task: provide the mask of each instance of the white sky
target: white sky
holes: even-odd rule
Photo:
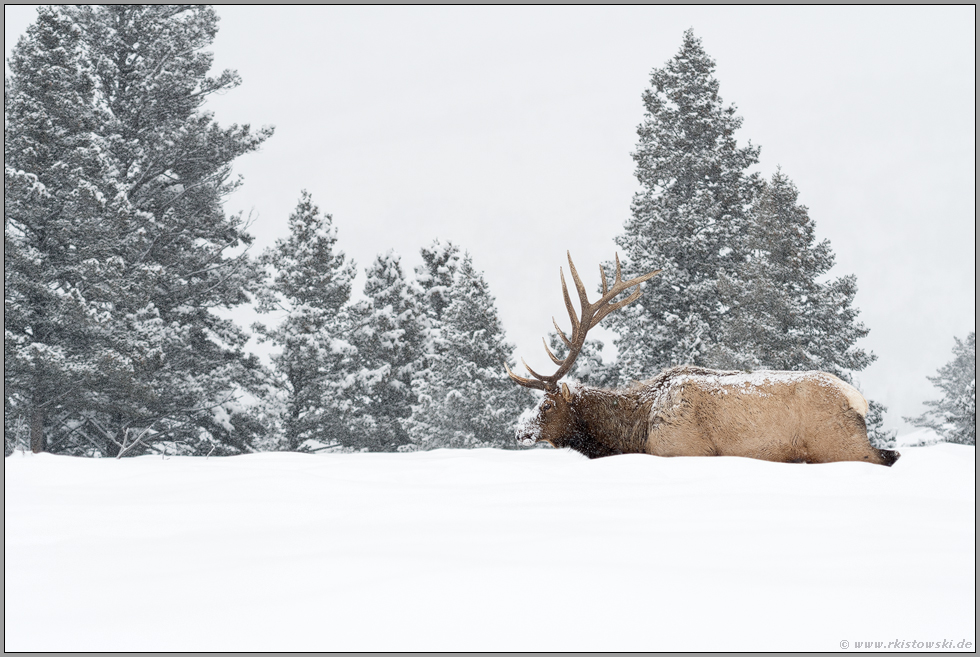
[[[939,392],[925,379],[952,358],[953,339],[975,329],[975,7],[712,7],[220,7],[215,69],[236,68],[243,86],[208,103],[220,123],[275,124],[277,133],[259,152],[242,158],[235,167],[246,183],[228,202],[228,210],[252,212],[259,250],[285,234],[287,218],[304,187],[339,226],[341,246],[364,270],[378,253],[395,248],[409,271],[421,261],[417,250],[438,237],[468,249],[490,284],[511,342],[532,367],[550,367],[539,340],[549,329],[552,314],[567,325],[557,273],[568,248],[584,275],[612,256],[636,187],[632,157],[650,70],[661,66],[679,50],[683,31],[691,26],[716,63],[721,95],[745,119],[738,140],[762,145],[759,171],[769,177],[778,165],[794,181],[817,226],[818,238],[830,238],[838,262],[831,275],[857,274],[859,318],[872,330],[863,343],[879,360],[856,377],[865,395],[888,405],[887,427],[907,429],[900,416],[918,415]],[[33,7],[5,6],[5,53],[34,18]],[[594,290],[599,276],[593,272],[585,281]]]

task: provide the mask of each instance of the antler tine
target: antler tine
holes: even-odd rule
[[[579,320],[571,301],[568,292],[562,269],[560,267],[560,272],[564,302],[572,324],[573,337],[579,326]]]
[[[602,306],[596,313],[594,318],[593,325],[598,324],[598,322],[613,311],[623,307],[636,300],[641,296],[641,291],[637,285],[637,289],[624,299],[615,303],[608,303]]]
[[[554,355],[543,337],[542,339],[545,349],[553,363],[559,366],[563,364],[563,360],[560,359]]]
[[[652,272],[634,278],[627,281],[623,284],[623,289],[627,289],[635,286],[639,286],[639,284],[649,280],[654,276],[662,272],[662,269],[659,269]]]
[[[527,364],[522,357],[521,361],[525,368],[529,373],[533,377],[545,383],[554,383],[550,380],[554,377],[549,377],[543,376],[537,373],[531,368]]]
[[[587,292],[585,287],[578,274],[570,255],[570,251],[567,251],[567,256],[570,267],[571,274],[580,298],[580,302],[584,318],[586,308],[590,305],[587,296]]]
[[[659,274],[663,270],[657,270],[623,282],[618,252],[615,256],[616,273],[612,288],[608,285],[603,267],[599,265],[603,295],[595,304],[590,303],[585,287],[576,269],[569,252],[567,252],[569,267],[581,302],[581,317],[576,313],[568,291],[562,268],[560,274],[564,301],[572,326],[571,339],[566,335],[558,325],[556,320],[552,318],[555,329],[568,350],[567,356],[563,360],[556,357],[544,338],[543,343],[550,359],[558,366],[558,370],[550,376],[545,377],[537,373],[522,360],[523,365],[534,379],[516,376],[505,363],[508,374],[514,381],[523,386],[548,391],[557,390],[557,382],[570,371],[583,347],[588,331],[608,314],[633,302],[641,296],[640,284]],[[612,302],[615,297],[632,287],[637,288],[625,298],[617,302]]]
[[[521,377],[513,373],[505,361],[504,363],[505,368],[510,378],[522,386],[532,388],[543,390],[549,390],[548,385],[544,381],[525,378],[526,377]]]
[[[608,290],[603,280],[603,297],[594,305],[598,306],[609,301],[619,294],[628,289],[648,280],[663,270],[661,269],[639,276],[624,282],[621,273],[621,263],[616,252],[615,257],[616,270],[614,283],[611,289]]]
[[[620,287],[614,286],[613,291],[604,295],[603,297],[596,305],[601,306],[594,316],[592,323],[593,326],[610,313],[631,303],[640,297],[642,293],[639,284],[662,272],[662,268],[657,270],[625,282],[620,281]],[[616,303],[610,303],[611,299],[620,293],[634,286],[637,288],[626,298]]]
[[[559,336],[567,347],[571,348],[571,342],[560,327],[558,325],[556,321],[553,316],[553,324]]]

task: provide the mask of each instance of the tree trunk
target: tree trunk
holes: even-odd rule
[[[33,453],[38,453],[46,451],[46,442],[43,430],[44,428],[44,411],[40,408],[36,406],[31,410],[30,423],[30,437],[31,449]]]

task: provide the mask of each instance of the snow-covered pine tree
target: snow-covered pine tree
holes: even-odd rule
[[[431,245],[419,249],[424,262],[415,268],[415,277],[423,336],[421,357],[416,366],[416,375],[433,365],[433,357],[437,350],[437,342],[440,337],[443,315],[451,300],[450,294],[462,257],[459,247],[450,242],[443,243],[436,238]]]
[[[240,216],[225,217],[220,200],[238,184],[229,180],[232,160],[256,149],[272,132],[236,126],[221,130],[201,107],[210,94],[238,86],[238,75],[227,70],[216,78],[206,77],[213,56],[204,50],[216,36],[217,16],[209,6],[119,6],[42,8],[37,22],[15,48],[5,95],[5,180],[17,189],[9,208],[5,193],[5,240],[17,255],[5,276],[6,298],[16,308],[16,323],[4,326],[23,361],[5,369],[7,407],[28,418],[37,447],[74,453],[135,454],[149,443],[166,440],[183,451],[229,453],[250,450],[235,397],[257,370],[257,362],[244,354],[245,333],[213,311],[245,303],[255,274],[246,256],[229,257],[228,252],[251,241]]]
[[[416,399],[412,386],[413,373],[422,355],[424,326],[417,301],[418,293],[405,279],[398,255],[391,251],[376,258],[368,269],[364,292],[366,299],[353,305],[350,310],[354,326],[350,339],[357,351],[352,383],[345,392],[351,410],[350,431],[346,446],[374,451],[392,451],[410,442],[405,424],[410,416]]]
[[[91,380],[98,370],[95,346],[101,339],[97,316],[103,307],[99,302],[97,274],[103,271],[93,260],[99,253],[98,238],[104,231],[100,221],[101,202],[111,191],[111,184],[102,188],[86,179],[93,173],[102,174],[98,145],[91,132],[99,119],[93,100],[95,81],[87,69],[80,36],[73,23],[51,9],[43,7],[8,61],[12,76],[5,80],[5,287],[4,342],[5,452],[19,436],[21,446],[44,452],[51,426],[59,426],[84,406],[83,383]]]
[[[514,384],[506,374],[503,364],[511,365],[512,346],[506,343],[503,329],[497,315],[494,299],[481,273],[475,270],[471,257],[467,253],[458,264],[448,291],[448,301],[437,327],[425,367],[415,377],[415,389],[419,397],[408,426],[413,445],[417,449],[486,447],[513,447],[517,417],[534,402],[530,391]]]
[[[448,241],[444,244],[436,238],[431,245],[420,250],[424,263],[415,268],[415,280],[421,290],[420,305],[426,317],[430,317],[436,322],[441,322],[444,311],[451,301],[450,291],[462,257],[459,247]]]
[[[759,147],[737,145],[734,132],[742,125],[733,106],[725,106],[718,93],[719,85],[713,74],[715,65],[691,30],[686,31],[680,52],[661,69],[652,70],[650,88],[642,94],[647,114],[638,129],[639,140],[634,157],[640,190],[633,199],[631,218],[626,221],[624,233],[617,238],[626,278],[661,268],[665,271],[647,283],[641,299],[607,318],[607,325],[618,334],[620,381],[646,378],[664,368],[676,364],[715,365],[714,356],[726,338],[724,315],[717,284],[723,273],[737,271],[745,261],[744,233],[748,209],[762,181],[747,170],[758,161]],[[611,263],[604,267],[608,273],[615,269]]]
[[[278,327],[269,329],[258,323],[254,327],[258,334],[280,350],[271,357],[276,374],[262,396],[279,436],[278,447],[289,450],[300,450],[308,440],[324,446],[348,443],[349,404],[344,398],[356,351],[347,339],[352,328],[347,306],[355,273],[355,264],[337,249],[337,231],[329,214],[323,215],[305,189],[296,208],[289,218],[289,235],[262,254],[259,262],[273,273],[258,297],[257,309],[261,312],[281,312],[287,315]]]
[[[66,9],[84,32],[93,71],[100,84],[98,102],[110,111],[101,131],[114,167],[124,182],[128,215],[120,244],[130,290],[126,304],[116,304],[119,351],[130,361],[142,358],[145,352],[161,353],[158,361],[107,394],[108,399],[125,400],[113,413],[133,417],[148,430],[162,422],[161,434],[181,440],[191,452],[217,449],[219,453],[250,451],[245,418],[235,403],[241,387],[247,387],[258,369],[257,360],[244,354],[245,332],[214,311],[247,303],[256,271],[246,256],[228,253],[251,242],[241,215],[225,216],[221,199],[241,183],[231,177],[231,163],[239,156],[255,150],[272,132],[271,128],[254,131],[247,125],[220,128],[202,107],[210,94],[228,91],[241,83],[236,73],[227,69],[214,78],[207,76],[214,56],[205,50],[216,36],[218,18],[212,7],[123,5]],[[141,404],[150,390],[154,404]]]
[[[719,274],[719,299],[725,309],[720,342],[711,358],[717,366],[728,369],[822,370],[849,380],[849,372],[863,370],[876,357],[854,345],[869,332],[858,320],[853,301],[857,290],[855,276],[846,276],[823,283],[818,281],[834,266],[834,255],[828,240],[816,242],[815,227],[806,207],[798,204],[798,192],[794,184],[780,170],[764,183],[749,212],[750,218],[743,235],[747,259],[737,270]]]
[[[616,241],[624,251],[624,276],[635,276],[661,267],[665,271],[647,283],[640,300],[609,317],[609,325],[617,334],[619,383],[645,378],[667,367],[682,364],[731,369],[826,370],[846,379],[872,362],[875,356],[854,345],[869,332],[857,319],[855,276],[844,276],[825,283],[817,282],[833,265],[834,257],[828,241],[816,242],[813,223],[806,208],[798,204],[796,187],[779,171],[768,183],[748,170],[758,159],[759,147],[738,147],[733,133],[742,125],[732,106],[723,106],[713,74],[714,64],[689,29],[679,53],[663,68],[652,71],[651,86],[643,95],[647,111],[635,156],[641,191],[633,198],[633,215]],[[884,408],[876,404],[879,420]]]
[[[928,400],[924,402],[930,409],[916,418],[903,418],[915,426],[932,428],[948,442],[970,445],[976,445],[976,363],[975,330],[964,341],[954,337],[953,360],[940,368],[935,376],[926,378],[944,393],[943,398],[939,400]]]

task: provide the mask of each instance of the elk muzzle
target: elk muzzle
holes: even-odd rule
[[[528,446],[532,446],[539,441],[544,440],[542,433],[543,425],[541,421],[541,414],[539,405],[525,410],[518,419],[515,435],[517,440],[521,445]]]

